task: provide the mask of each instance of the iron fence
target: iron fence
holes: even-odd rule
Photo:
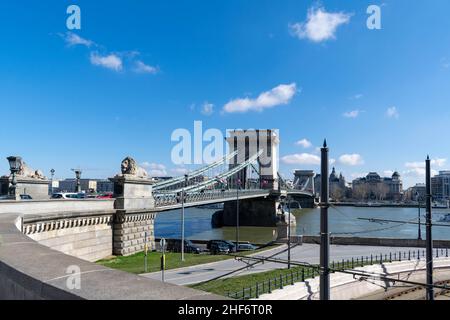
[[[227,295],[230,299],[243,300],[257,299],[264,294],[269,294],[276,290],[299,283],[304,282],[308,279],[313,279],[320,274],[320,266],[312,266],[310,267],[297,267],[287,271],[282,271],[279,276],[266,279],[249,287],[243,287],[242,290],[234,292],[228,292]],[[360,267],[379,264],[406,261],[419,260],[426,257],[426,251],[419,249],[417,250],[401,251],[375,255],[356,257],[349,259],[343,259],[339,261],[333,261],[330,265],[330,269],[334,272],[342,270],[354,269]],[[437,258],[444,257],[449,257],[449,249],[434,249],[433,255]]]

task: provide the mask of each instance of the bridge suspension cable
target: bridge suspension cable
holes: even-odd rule
[[[190,180],[199,176],[200,176],[206,172],[223,164],[227,162],[237,155],[239,153],[236,151],[234,151],[221,159],[205,167],[199,169],[190,173],[187,175],[187,179]],[[157,183],[153,185],[153,191],[156,191],[164,189],[174,185],[179,184],[185,181],[186,177],[182,176],[180,177],[179,177],[164,181]]]
[[[256,162],[263,152],[261,149],[260,151],[248,159],[248,160],[224,173],[220,174],[213,178],[195,185],[185,188],[181,188],[177,190],[172,191],[173,193],[177,193],[182,191],[187,192],[198,192],[207,188],[211,186],[223,183],[224,180],[238,173],[242,170],[248,167],[255,162]]]

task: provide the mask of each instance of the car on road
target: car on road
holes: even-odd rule
[[[182,241],[178,239],[170,239],[168,240],[167,241],[167,251],[172,252],[181,252]],[[184,252],[186,253],[190,253],[199,254],[203,251],[202,250],[201,248],[195,245],[189,240],[185,240],[184,243]]]
[[[96,196],[97,199],[112,199],[113,197],[113,193],[104,193],[106,194],[101,194]]]
[[[236,246],[233,242],[225,240],[210,240],[207,245],[207,249],[211,251],[211,247],[214,245],[219,244],[223,246],[226,246],[229,250],[229,252],[236,252]]]
[[[212,242],[209,249],[212,255],[224,254],[228,254],[230,253],[230,249],[229,246],[222,242]]]
[[[258,249],[259,248],[251,244],[247,243],[242,243],[238,245],[238,251],[254,251]]]
[[[60,192],[62,193],[54,193],[51,198],[52,199],[81,199],[81,198],[80,194],[76,193],[64,193]]]

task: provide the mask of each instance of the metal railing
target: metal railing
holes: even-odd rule
[[[274,290],[284,289],[284,287],[294,285],[294,284],[304,282],[308,279],[312,279],[320,275],[320,266],[312,266],[310,267],[297,267],[290,270],[281,270],[279,275],[256,283],[249,287],[244,287],[239,291],[226,293],[228,298],[239,300],[244,300],[257,299],[264,294],[271,294]],[[333,261],[330,265],[330,269],[334,272],[358,268],[370,265],[406,261],[419,260],[426,257],[426,251],[419,249],[417,250],[401,251],[384,254],[356,257],[349,259],[343,259],[340,261]],[[449,249],[434,249],[433,254],[436,258],[445,257],[449,257]]]
[[[237,194],[237,190],[211,190],[211,191],[188,193],[186,193],[185,199],[185,203],[195,203],[207,201],[226,200],[232,199],[236,198]],[[161,207],[170,206],[181,205],[181,201],[179,195],[175,193],[158,193],[154,194],[155,204],[156,207]],[[239,197],[255,196],[262,195],[268,193],[268,190],[257,189],[253,189],[249,190],[244,189],[239,191]]]

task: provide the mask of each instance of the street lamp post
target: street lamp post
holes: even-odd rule
[[[73,169],[71,170],[75,172],[76,180],[76,188],[75,192],[80,193],[81,193],[81,180],[82,170],[80,169]]]
[[[21,157],[15,156],[11,156],[7,158],[7,159],[9,163],[11,175],[11,186],[9,190],[9,196],[15,200],[17,200],[18,199],[17,194],[17,179],[16,175],[20,170],[20,165],[22,161]]]
[[[329,197],[329,150],[327,146],[326,139],[321,150],[321,189],[320,212],[321,216],[320,221],[320,232],[321,236],[320,253],[320,265],[321,269],[320,278],[320,300],[330,300],[330,281],[329,258],[329,238],[328,219]]]
[[[54,192],[53,181],[54,181],[55,169],[51,169],[50,171],[51,175],[51,194],[52,196]]]
[[[421,211],[420,196],[418,192],[417,193],[418,210],[418,240],[422,240],[421,229]]]
[[[426,263],[427,285],[427,300],[432,301],[434,300],[434,291],[433,284],[434,286],[433,277],[433,251],[432,228],[432,203],[431,174],[431,161],[428,155],[426,162]]]
[[[237,182],[236,199],[237,199],[236,204],[236,252],[239,252],[239,246],[240,236],[239,232],[240,222],[240,217],[239,198],[239,191],[241,184],[241,180],[239,179],[235,182]]]
[[[181,258],[184,263],[185,259],[185,188],[187,187],[188,183],[188,175],[186,174],[185,176],[184,187],[182,190],[181,194],[182,210],[182,233],[181,254]]]
[[[288,269],[291,269],[291,200],[289,196],[287,197],[288,213]]]

